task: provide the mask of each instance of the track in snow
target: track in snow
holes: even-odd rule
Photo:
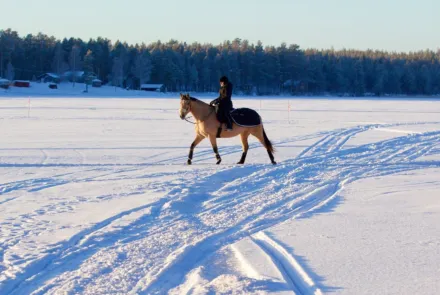
[[[270,257],[274,264],[278,267],[280,271],[286,278],[286,282],[290,283],[293,290],[297,295],[307,295],[312,294],[317,295],[321,295],[322,291],[317,287],[315,283],[305,271],[298,261],[282,246],[262,231],[252,236],[252,240]]]
[[[372,129],[396,126],[391,124],[375,124],[331,131],[295,158],[284,162],[275,167],[260,165],[235,166],[205,171],[198,169],[184,173],[172,181],[165,183],[159,179],[155,183],[156,187],[166,185],[170,188],[168,193],[156,202],[117,214],[79,233],[31,263],[17,277],[1,281],[0,294],[53,294],[65,292],[88,294],[99,294],[109,292],[151,294],[161,294],[180,285],[187,274],[216,251],[245,237],[255,234],[254,239],[275,262],[292,282],[293,288],[300,294],[312,294],[320,291],[290,254],[277,243],[260,231],[291,218],[305,217],[316,212],[322,212],[336,197],[345,184],[364,178],[387,175],[430,167],[440,167],[440,163],[420,160],[422,156],[439,152],[436,148],[440,141],[440,131],[408,135],[370,144],[344,149],[344,144],[355,135]],[[25,186],[35,190],[43,186],[23,182],[3,185],[5,191]],[[239,152],[238,147],[222,151],[232,153]],[[48,185],[62,185],[62,182],[53,181]],[[118,173],[109,173],[108,177],[116,177]]]

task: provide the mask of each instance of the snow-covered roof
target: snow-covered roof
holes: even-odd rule
[[[0,83],[4,84],[5,83],[10,83],[10,81],[6,79],[0,78]]]
[[[61,78],[60,77],[60,76],[56,74],[52,73],[46,73],[46,75],[51,77],[55,79]]]
[[[142,83],[141,88],[160,88],[164,85],[162,84],[143,84]]]
[[[99,79],[95,79],[93,80],[91,81],[93,82],[103,82]]]
[[[30,81],[28,80],[14,80],[14,82],[25,83],[30,83]]]
[[[73,71],[68,71],[64,73],[63,76],[70,76],[75,75],[76,77],[80,77],[84,75],[84,71],[79,71],[71,72]]]

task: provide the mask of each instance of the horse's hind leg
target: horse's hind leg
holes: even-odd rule
[[[203,136],[199,135],[197,135],[195,139],[192,144],[191,144],[189,153],[187,163],[189,165],[193,164],[192,163],[193,153],[194,149],[204,138]]]
[[[272,144],[270,140],[268,138],[264,130],[264,128],[262,124],[254,129],[251,130],[251,134],[256,137],[265,148],[266,148],[267,152],[272,164],[276,164],[273,153],[274,153],[274,149]]]
[[[221,158],[218,152],[217,142],[216,137],[215,135],[210,135],[209,138],[214,152],[217,160],[216,165],[217,163],[217,165],[221,163]]]
[[[240,134],[241,138],[242,145],[243,151],[240,161],[236,164],[244,164],[245,162],[245,161],[249,147],[248,140],[248,138],[250,134],[248,131],[246,131]]]

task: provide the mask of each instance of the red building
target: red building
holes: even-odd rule
[[[13,82],[13,86],[18,87],[30,87],[30,82],[28,81],[17,80]]]

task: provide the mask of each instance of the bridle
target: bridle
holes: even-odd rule
[[[186,113],[185,117],[184,115],[184,120],[192,124],[197,125],[198,123],[202,123],[209,118],[214,111],[215,111],[215,107],[213,106],[209,106],[211,107],[211,111],[204,117],[202,119],[195,122],[190,122],[186,116],[186,115],[191,112],[191,102],[189,98],[188,100],[188,107],[183,109]],[[190,119],[192,117],[191,115]]]

